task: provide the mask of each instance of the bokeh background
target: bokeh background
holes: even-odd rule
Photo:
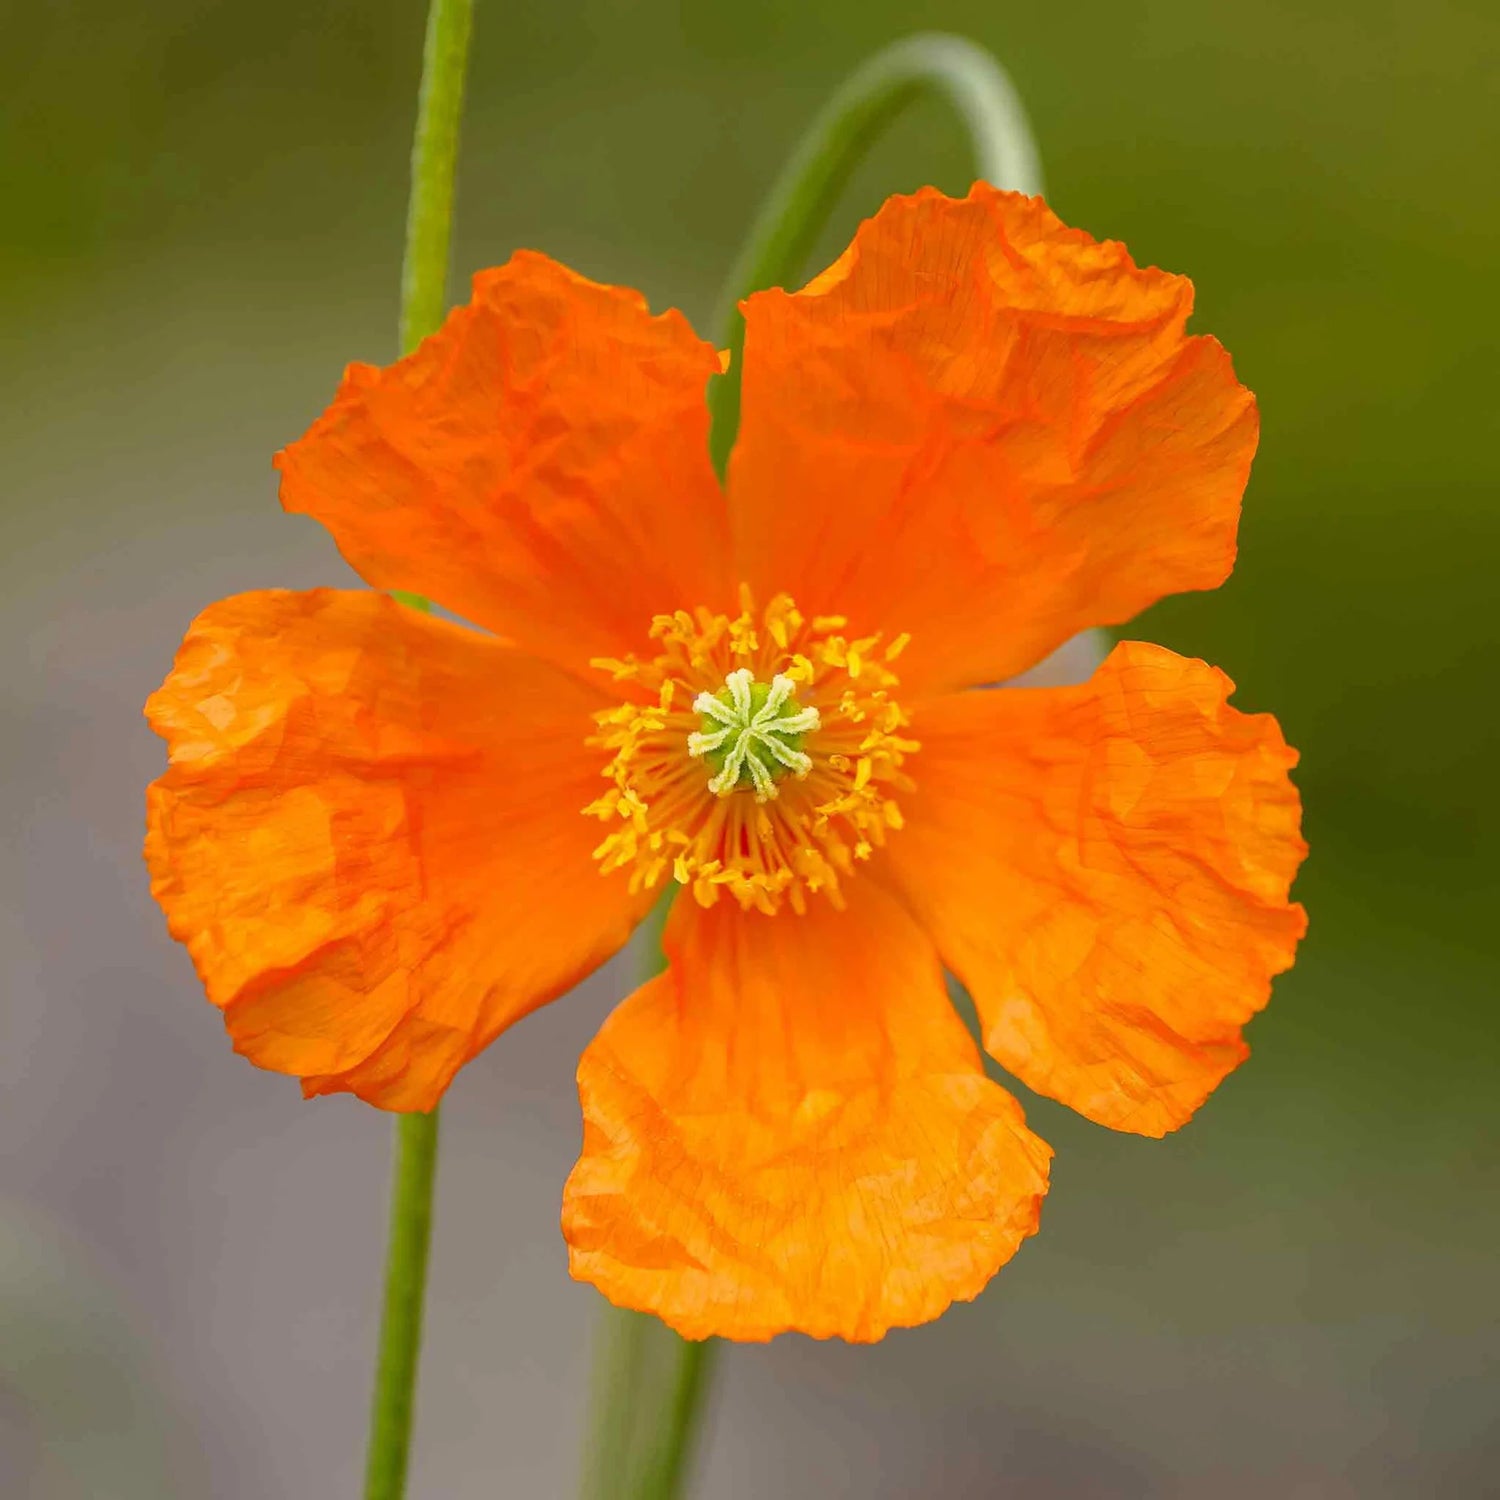
[[[1223,591],[1164,604],[1133,630],[1226,666],[1247,709],[1274,708],[1299,747],[1312,857],[1299,889],[1313,916],[1304,956],[1250,1032],[1255,1053],[1187,1130],[1161,1144],[1109,1134],[1019,1090],[1058,1161],[1042,1230],[977,1303],[867,1351],[793,1338],[727,1352],[702,1467],[702,1495],[1398,1500],[1494,1494],[1497,1392],[1495,1050],[1497,784],[1496,199],[1487,177],[1500,150],[1493,93],[1500,11],[1477,0],[1307,0],[1210,6],[1188,0],[1000,6],[972,0],[480,1],[457,225],[455,279],[530,245],[704,319],[762,191],[828,90],[872,48],[917,25],[966,31],[1002,56],[1032,111],[1056,208],[1198,283],[1198,327],[1224,340],[1265,414],[1237,574]],[[235,1059],[151,902],[138,854],[142,788],[162,759],[138,712],[195,610],[230,590],[349,579],[324,533],[277,510],[268,457],[321,410],[346,359],[391,356],[408,149],[423,20],[420,0],[6,0],[0,7],[0,596],[4,787],[0,1112],[0,1494],[60,1500],[254,1500],[357,1492],[382,1246],[388,1123],[347,1098],[300,1104],[295,1086]],[[462,1076],[449,1100],[413,1498],[571,1494],[598,1296],[568,1282],[556,1206],[579,1136],[572,1061],[628,978],[615,968],[521,1026]],[[914,109],[860,173],[825,250],[892,189],[966,186],[962,137],[938,109]]]

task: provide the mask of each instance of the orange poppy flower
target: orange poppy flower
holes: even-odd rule
[[[766,291],[748,299],[741,430],[724,495],[708,463],[705,388],[719,357],[683,320],[529,252],[475,278],[473,298],[414,354],[385,369],[353,365],[328,413],[278,457],[285,507],[317,516],[370,585],[428,595],[480,630],[409,610],[377,592],[252,592],[201,614],[147,714],[171,747],[171,768],[151,790],[147,850],[156,892],[240,1052],[316,1094],[344,1089],[389,1110],[431,1109],[463,1062],[613,953],[664,889],[683,886],[664,935],[668,967],[616,1009],[579,1064],[585,1143],[562,1209],[574,1274],[690,1335],[762,1339],[787,1328],[866,1341],[974,1296],[1037,1224],[1050,1153],[982,1063],[944,988],[946,968],[973,994],[988,1052],[1030,1087],[1114,1128],[1158,1136],[1182,1123],[1247,1052],[1241,1034],[1305,927],[1287,889],[1303,853],[1289,751],[1273,719],[1230,709],[1222,673],[1152,645],[1122,643],[1083,686],[993,690],[1084,628],[1123,621],[1168,592],[1213,588],[1229,573],[1258,416],[1217,342],[1184,334],[1192,287],[1061,224],[1042,203],[978,186],[962,201],[928,191],[889,201],[835,265],[800,292]]]

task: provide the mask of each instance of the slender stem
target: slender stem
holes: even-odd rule
[[[416,1378],[420,1350],[438,1137],[437,1111],[427,1114],[406,1114],[397,1117],[384,1305],[366,1469],[366,1500],[400,1500],[405,1493]]]
[[[384,1301],[367,1456],[365,1500],[401,1500],[405,1493],[421,1343],[439,1133],[437,1110],[398,1116],[396,1124]],[[411,182],[403,261],[399,330],[401,353],[408,353],[439,326],[444,313],[459,133],[474,0],[432,0],[428,15],[412,155]],[[396,596],[415,609],[430,610],[430,602],[416,594],[400,593]]]
[[[717,1355],[718,1340],[708,1339],[695,1342],[681,1341],[672,1390],[660,1441],[645,1483],[640,1492],[641,1500],[679,1500],[690,1466],[697,1423]]]
[[[657,1368],[676,1356],[677,1337],[651,1316],[606,1304],[601,1308],[595,1335],[595,1371],[580,1490],[581,1500],[620,1500],[645,1494],[641,1487],[649,1476],[646,1466],[659,1456],[646,1450],[657,1413],[649,1409]],[[660,900],[637,930],[631,946],[638,978],[644,983],[665,967],[661,939],[670,900]]]
[[[459,136],[474,0],[432,0],[429,10],[412,154],[412,165],[401,292],[400,341],[402,354],[409,352],[440,325],[444,314]]]
[[[712,383],[710,453],[722,478],[738,430],[741,371],[746,326],[738,303],[753,292],[795,280],[855,167],[882,133],[909,104],[923,95],[936,95],[953,108],[966,128],[978,177],[998,187],[1034,194],[1043,190],[1039,156],[1023,106],[1005,71],[989,53],[961,37],[932,33],[902,39],[872,56],[851,75],[814,121],[769,193],[728,279],[716,322],[721,346],[731,349],[730,370]]]
[[[632,1310],[606,1305],[600,1310],[595,1332],[595,1372],[588,1440],[583,1456],[583,1470],[580,1492],[583,1500],[613,1500],[634,1490],[638,1466],[640,1428],[638,1399],[642,1392],[654,1320]]]

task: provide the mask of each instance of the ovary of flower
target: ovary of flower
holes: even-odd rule
[[[723,752],[723,763],[708,783],[709,790],[720,797],[730,795],[748,773],[758,803],[777,797],[776,778],[787,771],[804,778],[812,768],[811,757],[796,747],[801,736],[820,727],[820,713],[815,707],[785,712],[797,686],[791,677],[779,673],[759,695],[751,670],[743,667],[727,674],[724,688],[720,693],[699,692],[692,705],[705,723],[719,726],[689,735],[688,754],[695,758]]]

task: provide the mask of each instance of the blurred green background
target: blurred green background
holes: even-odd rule
[[[1031,109],[1056,210],[1198,284],[1197,329],[1218,335],[1261,402],[1264,424],[1235,577],[1220,593],[1169,601],[1129,631],[1225,666],[1246,709],[1275,709],[1298,747],[1312,856],[1298,890],[1313,919],[1303,958],[1249,1034],[1256,1054],[1186,1131],[1160,1145],[1114,1137],[1018,1090],[1059,1160],[1042,1232],[976,1306],[868,1352],[785,1341],[731,1355],[705,1471],[705,1495],[1472,1497],[1491,1492],[1496,1464],[1495,848],[1500,847],[1496,453],[1497,9],[1481,3],[1082,3],[1039,6],[839,0],[479,2],[453,281],[525,244],[703,320],[763,191],[826,93],[872,48],[917,27],[963,31],[1002,58]],[[345,578],[324,536],[276,511],[268,457],[322,408],[346,359],[390,357],[422,15],[418,0],[153,0],[152,5],[0,4],[0,448],[7,800],[0,1287],[0,1491],[49,1497],[349,1494],[358,1468],[383,1195],[383,1123],[348,1100],[299,1107],[293,1089],[233,1059],[147,898],[136,854],[140,789],[160,757],[136,715],[193,611],[229,589]],[[453,1093],[415,1495],[568,1494],[594,1294],[566,1283],[555,1201],[577,1137],[571,1058],[625,980],[613,972],[507,1038]],[[967,184],[962,135],[938,109],[914,108],[859,173],[821,259],[891,190]]]

